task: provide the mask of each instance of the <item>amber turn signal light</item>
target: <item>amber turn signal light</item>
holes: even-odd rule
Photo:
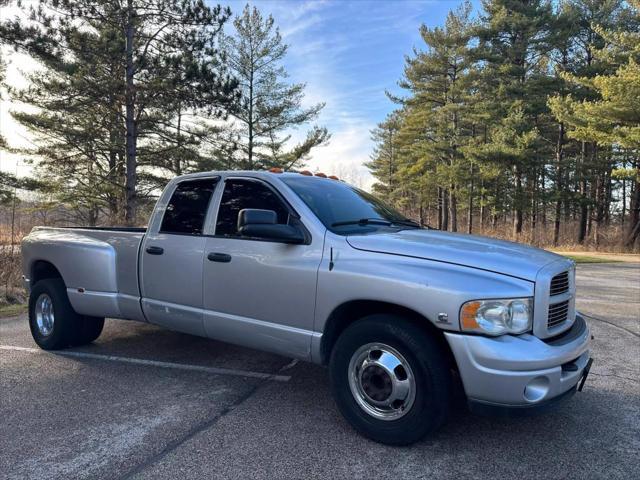
[[[481,305],[481,302],[469,302],[464,305],[461,311],[460,319],[461,325],[464,329],[474,329],[479,327],[476,318],[477,313]]]

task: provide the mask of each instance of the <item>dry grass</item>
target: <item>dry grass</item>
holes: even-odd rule
[[[636,244],[634,249],[625,248],[623,243],[626,233],[626,228],[618,225],[611,225],[602,231],[597,242],[592,233],[582,244],[577,242],[577,223],[572,223],[561,226],[559,242],[555,246],[553,240],[553,225],[549,222],[546,227],[541,225],[533,231],[526,226],[520,235],[514,235],[510,224],[497,228],[474,229],[473,233],[517,242],[530,244],[541,248],[572,252],[640,253],[640,245]],[[463,232],[467,229],[458,229]]]
[[[579,255],[571,254],[563,254],[568,258],[579,264],[584,263],[590,264],[595,263],[618,263],[622,261],[620,260],[610,259],[606,257],[599,256],[587,255],[577,254]]]
[[[577,252],[640,253],[640,239],[631,250],[623,245],[628,232],[629,223],[621,224],[619,215],[612,216],[608,225],[602,225],[597,241],[595,237],[596,227],[595,219],[591,223],[591,228],[584,242],[578,243],[579,222],[575,218],[562,218],[559,235],[559,241],[554,246],[554,223],[551,215],[547,212],[546,221],[539,214],[535,228],[532,228],[531,217],[525,216],[522,228],[522,232],[518,235],[514,235],[512,219],[508,216],[500,216],[496,226],[492,226],[492,217],[486,215],[482,226],[479,215],[474,215],[471,233],[475,234],[533,245],[541,248]],[[438,215],[436,209],[430,208],[422,212],[423,221],[431,227],[436,228],[438,224]],[[457,232],[467,233],[468,224],[466,212],[459,209],[457,219]],[[400,208],[403,214],[412,219],[417,221],[422,217],[416,207]]]
[[[624,263],[640,263],[640,254],[620,253],[598,252],[580,252],[556,250],[552,250],[558,254],[563,255],[574,260],[578,263],[615,263],[619,262]]]
[[[15,305],[20,305],[26,303],[26,293],[22,285],[21,259],[19,250],[16,248],[12,254],[10,247],[0,248],[0,308]]]
[[[0,305],[0,317],[12,317],[20,315],[27,311],[27,303],[22,303],[20,304],[16,304]]]
[[[6,225],[0,225],[0,245],[11,245],[12,242],[11,231]],[[13,238],[13,243],[18,245],[21,239],[28,234],[31,229],[30,227],[29,230],[24,230],[14,231]]]

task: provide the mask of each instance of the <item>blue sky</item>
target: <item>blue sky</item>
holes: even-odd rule
[[[368,188],[372,179],[362,164],[368,160],[373,147],[369,131],[395,107],[385,95],[385,90],[400,93],[397,83],[402,74],[405,55],[411,54],[413,47],[423,48],[418,29],[422,23],[431,26],[442,25],[449,11],[462,4],[460,0],[352,1],[311,0],[307,1],[284,0],[276,1],[259,0],[248,3],[257,7],[265,14],[271,13],[285,40],[290,46],[285,65],[293,81],[307,83],[306,103],[310,104],[323,101],[327,103],[317,123],[328,127],[333,136],[329,146],[316,149],[309,164],[311,168],[341,176]],[[233,13],[240,13],[247,1],[229,2]],[[298,138],[304,135],[304,128],[294,133]]]
[[[256,0],[248,3],[259,8],[265,15],[271,13],[285,40],[290,45],[285,64],[292,81],[307,83],[305,102],[308,106],[322,101],[327,104],[316,123],[327,127],[333,135],[329,145],[314,150],[308,168],[338,175],[346,180],[366,188],[372,184],[372,178],[363,164],[368,161],[373,147],[369,132],[395,107],[385,96],[385,90],[398,93],[397,81],[402,74],[405,55],[411,54],[413,48],[424,48],[419,33],[420,24],[434,26],[443,24],[448,12],[461,4],[461,0],[399,0],[395,1],[333,0]],[[27,146],[31,144],[29,133],[9,117],[9,110],[16,107],[5,96],[0,103],[0,129],[13,146]],[[16,86],[24,86],[20,71],[28,71],[34,66],[27,56],[13,54],[9,59],[7,82]],[[0,169],[14,171],[21,175],[28,174],[32,167],[22,164],[16,165],[17,156],[4,152],[0,156]],[[219,2],[231,7],[234,14],[240,13],[247,1]],[[302,139],[307,131],[305,127],[292,132],[293,141]],[[5,8],[1,16],[12,16],[16,13],[13,8]],[[474,7],[479,8],[479,0],[473,0]]]

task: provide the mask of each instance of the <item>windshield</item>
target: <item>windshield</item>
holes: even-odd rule
[[[372,195],[340,181],[332,180],[327,180],[300,175],[282,177],[283,181],[293,190],[318,217],[328,229],[340,234],[365,233],[385,229],[419,228],[420,226]]]

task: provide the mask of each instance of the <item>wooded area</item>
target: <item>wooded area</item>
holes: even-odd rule
[[[5,19],[0,25],[0,42],[30,55],[42,67],[29,75],[26,89],[5,85],[11,99],[34,108],[11,113],[14,118],[34,135],[35,147],[13,151],[35,161],[34,181],[25,181],[5,172],[0,179],[0,197],[7,201],[13,198],[13,187],[38,190],[40,207],[60,212],[75,224],[94,225],[99,223],[135,225],[147,222],[144,210],[171,177],[194,171],[221,169],[260,169],[272,167],[295,168],[304,162],[312,148],[328,141],[329,133],[323,127],[313,126],[303,142],[288,149],[287,129],[314,121],[324,104],[303,108],[304,84],[288,83],[282,61],[288,50],[271,16],[264,17],[257,9],[247,6],[232,20],[230,9],[211,5],[201,0],[44,0],[24,7],[24,16]]]
[[[372,134],[377,145],[369,165],[377,180],[374,191],[422,222],[444,230],[487,233],[542,245],[579,244],[595,247],[621,245],[629,249],[637,248],[640,235],[640,195],[639,174],[640,134],[640,29],[639,2],[614,0],[485,0],[479,18],[472,19],[469,3],[450,13],[444,26],[434,28],[422,27],[420,31],[424,44],[405,59],[404,75],[398,83],[407,93],[401,96],[388,95],[398,106]]]
[[[638,179],[640,142],[640,4],[638,0],[485,0],[479,13],[465,3],[450,13],[444,26],[419,29],[423,42],[406,58],[401,95],[387,95],[398,107],[371,133],[376,145],[368,165],[376,180],[374,191],[415,219],[443,230],[483,233],[546,246],[563,245],[586,248],[637,250],[640,236],[640,183]],[[0,137],[0,150],[20,155],[22,163],[33,164],[32,178],[19,178],[9,172],[0,172],[0,219],[3,235],[15,240],[34,224],[141,225],[162,186],[173,176],[200,170],[281,168],[288,170],[302,167],[314,147],[326,144],[331,136],[326,128],[312,125],[325,104],[302,107],[305,84],[289,82],[283,64],[287,48],[272,17],[248,6],[233,16],[229,9],[197,0],[43,0],[26,4],[0,0],[0,6],[20,6],[22,15],[0,21],[0,44],[32,57],[40,67],[28,75],[26,88],[5,84],[5,62],[0,59],[2,96],[30,107],[11,113],[33,136],[33,147],[17,149]],[[310,124],[300,144],[291,145],[290,129]]]

